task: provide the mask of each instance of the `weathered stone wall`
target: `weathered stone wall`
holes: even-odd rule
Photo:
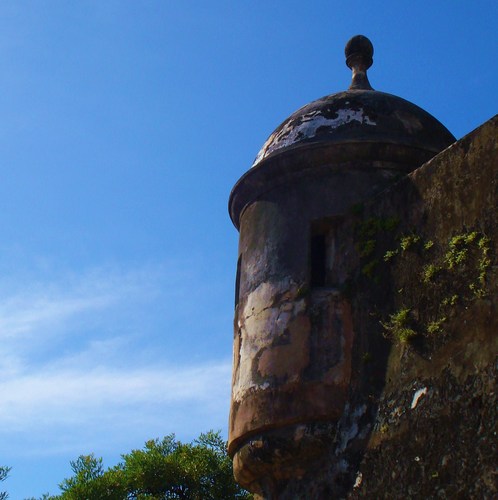
[[[356,486],[350,493],[350,498],[494,498],[498,493],[495,471],[497,451],[496,363],[498,351],[497,288],[497,228],[498,116],[453,145],[395,186],[379,200],[375,200],[367,216],[380,218],[399,217],[400,223],[393,240],[404,241],[408,248],[379,265],[379,273],[388,273],[389,296],[383,305],[368,297],[368,290],[357,299],[365,298],[364,305],[357,304],[357,314],[365,319],[365,304],[377,303],[377,313],[390,330],[382,332],[391,336],[384,382],[370,436],[355,479]],[[415,333],[407,343],[393,336],[393,318],[401,310],[409,310],[406,325]],[[373,283],[373,292],[380,285]]]
[[[496,498],[498,490],[495,466],[497,453],[496,356],[498,352],[497,289],[497,207],[498,117],[494,118],[364,205],[356,205],[337,232],[349,277],[340,292],[352,306],[352,327],[355,337],[352,355],[351,381],[346,408],[337,427],[329,432],[325,457],[318,462],[274,486],[271,498]]]

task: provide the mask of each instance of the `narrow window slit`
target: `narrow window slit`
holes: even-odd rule
[[[326,276],[327,272],[326,265],[327,254],[326,241],[326,235],[322,233],[323,234],[314,234],[311,238],[311,287],[322,287],[326,285]]]
[[[309,279],[311,288],[330,287],[337,287],[342,281],[342,275],[340,257],[340,252],[337,251],[337,238],[336,236],[337,228],[341,221],[339,217],[329,217],[318,220],[312,222],[310,230]]]
[[[241,267],[242,255],[240,255],[237,262],[237,268],[235,286],[235,308],[236,308],[239,302],[240,284]]]

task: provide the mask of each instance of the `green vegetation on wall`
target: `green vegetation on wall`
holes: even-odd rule
[[[424,241],[419,235],[401,236],[396,253],[396,264],[413,284],[419,284],[416,288],[423,293],[423,297],[410,293],[406,286],[398,291],[398,302],[403,304],[399,311],[391,315],[388,323],[382,323],[387,337],[400,342],[406,342],[418,335],[429,336],[436,334],[444,334],[444,324],[453,316],[455,307],[459,304],[467,304],[476,299],[484,298],[487,294],[487,273],[491,265],[490,250],[490,240],[483,234],[475,231],[455,235],[444,245],[437,245],[431,240]],[[384,260],[389,262],[393,261],[392,250],[384,254]],[[415,255],[408,256],[409,252]]]
[[[399,219],[370,217],[357,223],[355,227],[356,249],[360,259],[360,277],[369,281],[374,287],[385,286],[383,278],[392,275],[395,271],[397,288],[394,301],[395,309],[381,318],[380,322],[386,337],[393,341],[405,344],[417,338],[436,339],[441,340],[446,335],[445,326],[454,315],[458,305],[466,306],[472,301],[485,298],[488,293],[488,272],[491,266],[491,247],[489,238],[481,232],[472,230],[456,234],[446,242],[435,242],[415,232],[401,234],[398,230]]]

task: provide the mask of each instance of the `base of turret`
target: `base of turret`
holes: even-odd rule
[[[237,482],[247,490],[266,499],[278,498],[278,493],[281,487],[291,479],[299,479],[315,469],[317,463],[324,459],[326,453],[330,452],[331,446],[335,438],[337,422],[316,422],[318,423],[297,424],[278,429],[272,429],[253,435],[238,448],[233,457],[234,474]]]

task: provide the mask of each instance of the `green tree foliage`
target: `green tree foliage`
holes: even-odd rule
[[[75,461],[70,462],[71,468],[74,474],[71,478],[64,480],[59,486],[63,492],[61,496],[51,497],[53,499],[66,499],[70,500],[97,499],[122,500],[128,498],[125,487],[123,472],[120,465],[105,472],[101,458],[96,458],[93,455],[81,456]]]
[[[4,481],[8,476],[9,473],[11,469],[10,467],[0,466],[0,482]],[[0,492],[0,500],[5,500],[8,498],[8,494],[5,492]]]
[[[50,500],[122,500],[126,499],[177,500],[224,500],[245,499],[249,500],[252,496],[240,488],[233,479],[232,463],[226,452],[226,444],[219,434],[211,431],[201,435],[193,443],[185,444],[176,440],[174,434],[159,439],[148,441],[142,450],[134,450],[122,456],[122,461],[114,467],[104,470],[102,460],[92,455],[82,456],[70,463],[74,475],[59,484],[62,491],[60,495],[46,498]]]

